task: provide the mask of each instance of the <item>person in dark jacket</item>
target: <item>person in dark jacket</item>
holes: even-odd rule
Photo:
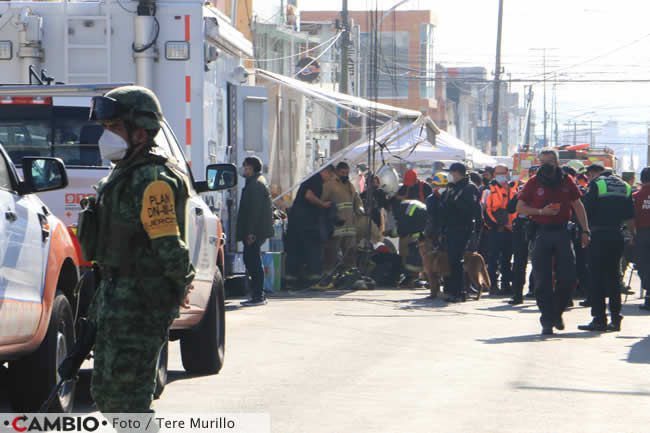
[[[254,306],[266,304],[263,287],[264,283],[264,272],[261,260],[260,249],[262,244],[273,235],[273,223],[271,198],[267,183],[262,174],[262,161],[258,158],[252,155],[244,160],[240,173],[246,180],[245,186],[242,191],[237,221],[237,240],[244,243],[244,263],[252,282],[251,299],[241,303],[245,306]]]
[[[315,284],[322,279],[321,266],[321,258],[322,226],[324,211],[332,206],[332,202],[327,202],[320,199],[323,193],[323,187],[325,183],[333,179],[335,175],[335,168],[330,165],[322,169],[316,174],[301,184],[288,215],[288,221],[286,251],[286,270],[285,281],[288,287],[295,287],[299,281],[302,268],[307,267],[306,279],[309,285]]]
[[[451,273],[448,286],[449,297],[447,302],[460,302],[466,299],[463,268],[465,248],[472,235],[473,231],[482,224],[479,190],[474,184],[469,182],[464,163],[455,163],[450,166],[449,173],[449,187],[442,195],[442,219],[443,230],[446,234],[448,250],[448,259]]]

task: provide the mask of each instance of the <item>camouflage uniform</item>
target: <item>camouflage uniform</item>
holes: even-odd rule
[[[108,177],[101,180],[97,188],[100,199],[97,208],[99,224],[95,257],[102,271],[102,280],[91,306],[90,317],[97,327],[91,393],[99,410],[105,413],[122,412],[152,412],[151,408],[159,353],[168,338],[168,329],[179,312],[179,307],[194,276],[188,249],[183,239],[186,206],[188,198],[188,179],[150,148],[131,160],[120,161]],[[143,89],[128,87],[117,89],[106,95],[119,100],[121,104],[134,106],[140,111],[141,101],[137,100]],[[156,131],[157,120],[145,119],[134,125]]]

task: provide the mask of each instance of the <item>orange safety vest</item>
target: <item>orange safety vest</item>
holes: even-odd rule
[[[507,183],[505,187],[498,184],[491,185],[489,195],[487,196],[486,211],[487,219],[486,223],[491,229],[499,225],[504,225],[508,230],[512,230],[512,224],[516,216],[507,212],[507,208],[508,202],[516,195],[516,188],[510,187]]]

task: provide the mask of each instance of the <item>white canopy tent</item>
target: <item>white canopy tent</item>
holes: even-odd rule
[[[422,118],[412,124],[407,126],[394,125],[390,130],[377,134],[375,152],[375,160],[388,162],[395,159],[407,162],[414,162],[448,160],[465,160],[465,151],[456,148],[440,145],[435,137],[436,145],[430,142],[432,135],[431,130],[427,131],[428,125],[427,118]],[[368,158],[368,154],[372,149],[372,143],[366,140],[357,145],[339,159],[346,159],[353,162],[362,162]]]
[[[464,160],[473,162],[473,167],[478,167],[493,166],[497,164],[497,160],[492,157],[469,145],[445,131],[441,131],[439,135],[435,138],[438,145],[457,149],[463,151],[465,155]]]

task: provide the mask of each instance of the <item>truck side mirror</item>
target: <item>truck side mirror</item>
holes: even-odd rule
[[[22,163],[24,180],[21,184],[20,189],[21,194],[37,193],[42,192],[62,189],[68,186],[68,179],[65,167],[63,162],[60,158],[44,157],[24,157]]]
[[[194,185],[197,192],[218,191],[229,189],[237,185],[238,175],[236,166],[232,164],[212,164],[207,166],[206,171],[206,182],[198,182]]]

